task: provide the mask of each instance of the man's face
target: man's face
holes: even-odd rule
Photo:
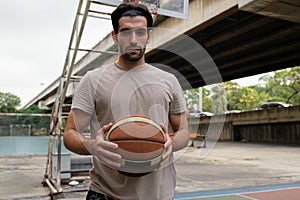
[[[147,21],[145,17],[139,16],[134,17],[126,16],[119,19],[119,32],[116,39],[119,46],[119,50],[122,55],[121,56],[128,61],[132,62],[136,62],[140,60],[143,56],[145,52],[145,50],[149,37],[147,30]]]

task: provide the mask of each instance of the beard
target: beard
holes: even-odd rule
[[[130,46],[125,48],[122,48],[121,53],[122,53],[122,57],[126,60],[132,62],[136,62],[138,61],[144,56],[146,47],[134,46]]]

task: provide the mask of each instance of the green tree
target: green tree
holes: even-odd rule
[[[6,93],[0,92],[0,112],[7,113],[15,112],[17,111],[17,107],[20,106],[21,102],[21,101],[19,97],[15,95],[10,93]]]
[[[223,84],[217,84],[216,86],[212,87],[211,91],[212,105],[212,112],[217,114],[224,113],[226,111],[227,103],[226,95],[225,90],[223,86]]]
[[[186,100],[186,105],[188,110],[194,110],[195,108],[199,110],[199,88],[195,88],[193,89],[192,89],[184,91],[184,95]],[[210,90],[209,90],[204,87],[202,89],[202,104],[203,111],[211,112],[212,100],[210,96]]]
[[[209,90],[204,87],[203,88],[202,92],[203,98],[203,111],[210,112],[212,112],[212,99],[210,95],[211,91],[210,93],[210,90]]]
[[[194,110],[194,106],[197,105],[198,105],[199,99],[199,89],[197,88],[193,88],[195,89],[191,89],[184,91],[184,96],[186,101],[186,105],[188,110]]]
[[[297,67],[281,70],[275,72],[273,76],[262,77],[262,79],[267,81],[267,86],[268,93],[270,97],[267,101],[281,101],[293,104],[294,105],[299,105],[300,103],[300,66],[297,66]]]
[[[34,105],[36,104],[33,105],[28,108],[20,109],[19,112],[22,113],[37,113],[39,114],[46,113],[50,112],[47,110],[43,110],[38,107],[38,105]]]
[[[30,124],[32,127],[34,129],[49,128],[50,126],[50,117],[31,116],[30,117],[26,116],[27,117],[21,116],[19,116],[18,119],[18,123],[23,124]],[[22,113],[39,114],[41,114],[49,112],[48,110],[44,110],[40,109],[37,105],[33,105],[28,108],[24,109],[22,109],[18,112]],[[34,130],[32,131],[34,132]]]
[[[269,95],[265,92],[258,93],[255,89],[251,88],[253,87],[251,86],[247,87],[242,87],[235,90],[231,93],[231,97],[232,105],[233,109],[242,110],[252,110],[259,107],[260,106],[262,102],[266,102],[264,101],[269,98]]]
[[[237,108],[236,103],[237,103],[234,99],[234,95],[232,94],[236,94],[235,93],[240,87],[237,82],[227,81],[229,82],[224,82],[223,85],[225,91],[225,95],[227,100],[227,107],[226,105],[227,110],[237,110],[240,108]]]
[[[230,81],[223,83],[224,89],[226,94],[227,104],[227,109],[230,110],[252,110],[259,107],[262,103],[266,101],[269,97],[268,93],[266,91],[265,87],[259,86],[257,85],[245,87],[241,87],[238,83]]]

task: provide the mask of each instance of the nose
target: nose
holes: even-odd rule
[[[130,44],[137,44],[137,36],[135,32],[136,31],[131,31],[130,37],[129,41],[130,39],[129,43],[130,41]]]

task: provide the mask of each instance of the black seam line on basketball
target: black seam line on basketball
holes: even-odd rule
[[[129,118],[126,118],[121,120],[117,122],[111,127],[113,131],[119,124],[125,123],[123,124],[126,124],[132,122],[134,122],[136,119],[136,122],[142,122],[150,125],[158,129],[162,132],[163,132],[162,128],[154,121],[153,120],[143,117],[137,116],[134,116],[130,117],[131,119],[130,121]],[[151,122],[154,122],[155,124],[156,125],[151,124]],[[135,120],[132,120],[132,118],[135,118]]]
[[[149,140],[141,138],[128,138],[126,139],[120,139],[114,140],[111,142],[124,141],[132,140],[139,141],[137,140],[141,141],[144,141],[157,143],[164,144],[165,142],[158,141],[154,140]]]
[[[164,132],[160,126],[154,121],[150,119],[142,117],[136,116],[131,117],[129,118],[133,118],[140,119],[136,122],[142,122],[152,126],[158,129],[159,129],[159,131],[163,133],[163,136],[166,141],[167,139],[167,138]],[[123,121],[125,121],[124,124],[129,123],[135,121],[133,120],[128,120],[128,118],[126,118],[124,119],[119,121],[114,124],[109,130],[106,135],[106,138],[107,140],[112,131],[116,129],[119,125],[123,123]],[[154,125],[149,122],[153,122],[156,124]]]
[[[112,132],[119,126],[113,126],[115,127],[111,127],[111,130],[110,128],[106,135],[107,140],[108,138],[111,133]],[[165,134],[162,129],[159,129],[160,132],[163,133],[163,136],[165,140],[167,139],[165,135]],[[153,125],[146,122],[145,123],[152,126],[153,127],[157,128],[157,127]],[[122,124],[127,124],[133,121],[129,121]],[[145,122],[143,121],[136,121],[139,122]]]

